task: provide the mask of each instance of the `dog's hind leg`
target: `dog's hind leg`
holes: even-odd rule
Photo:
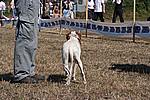
[[[77,64],[75,63],[78,61],[74,61],[73,70],[72,80],[75,81],[76,81],[75,75],[76,73]]]
[[[69,65],[68,61],[69,57],[68,58],[68,53],[64,52],[63,52],[62,56],[63,60],[62,58],[63,62],[64,70],[66,76],[68,77],[70,74]]]
[[[66,85],[69,85],[71,80],[72,75],[73,65],[74,64],[73,61],[73,53],[70,49],[69,55],[70,53],[70,73],[67,79]]]
[[[68,65],[69,64],[64,64],[64,68],[65,74],[67,77],[70,75],[70,71]]]
[[[88,83],[86,81],[85,74],[83,69],[83,65],[81,60],[80,57],[76,57],[77,63],[80,69],[84,83],[84,84]]]

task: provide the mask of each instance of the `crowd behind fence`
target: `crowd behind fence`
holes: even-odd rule
[[[149,14],[150,8],[150,0],[136,0],[136,20],[141,21],[145,21],[149,16],[150,18],[150,12]],[[42,16],[43,12],[44,7],[45,9],[45,13],[50,17],[52,17],[54,12],[54,5],[58,4],[59,12],[60,10],[60,1],[62,0],[41,0],[41,8],[40,12]],[[133,20],[133,0],[124,0],[123,6],[124,12],[124,18],[126,21],[130,21]],[[70,0],[74,2],[73,9],[74,14],[74,18],[80,18],[78,19],[82,18],[81,19],[85,18],[85,12],[81,11],[80,13],[81,9],[85,9],[85,5],[83,3],[81,7],[80,5],[84,2],[80,2],[83,0]],[[111,20],[113,12],[114,6],[112,2],[112,0],[107,0],[106,5],[106,12],[104,16],[105,19],[109,21]],[[12,16],[12,11],[11,4],[10,0],[5,0],[4,2],[6,5],[6,9],[4,11],[4,15],[9,18],[13,17]],[[46,1],[44,5],[43,1]],[[42,6],[45,5],[45,7]],[[64,0],[63,1],[64,3]],[[60,12],[59,13],[60,15]]]
[[[136,4],[136,20],[143,20],[143,21],[147,19],[148,16],[149,18],[150,14],[148,13],[150,9],[150,1],[148,0],[139,1],[141,0],[135,0],[137,1]],[[128,20],[129,21],[133,20],[133,8],[134,2],[132,2],[134,1],[124,0],[123,7],[125,20]],[[112,0],[107,0],[106,4],[105,2],[106,6],[106,12],[104,16],[106,19],[107,21],[107,19],[110,20],[112,16],[114,7],[114,3],[113,5]],[[75,3],[74,8],[74,10],[75,18],[81,18],[81,19],[85,18],[85,14],[84,12],[80,12],[79,9],[82,10],[80,9],[85,9],[85,4],[84,6],[80,6],[80,4],[74,0],[74,5]],[[60,2],[57,3],[60,5]],[[47,1],[46,3],[48,3]]]
[[[61,28],[75,29],[80,30],[84,30],[99,33],[97,34],[101,33],[107,35],[111,35],[118,36],[126,34],[124,35],[131,35],[133,32],[133,37],[134,39],[136,34],[137,35],[141,37],[149,37],[150,35],[150,22],[140,22],[138,21],[133,24],[133,22],[131,21],[126,21],[122,23],[118,23],[116,24],[112,23],[109,21],[104,23],[99,21],[88,20],[88,21],[81,19],[77,19],[77,17],[74,18],[61,16],[59,15],[60,14],[60,2],[45,2],[46,6],[51,8],[47,9],[45,5],[43,8],[43,2],[41,2],[41,9],[39,13],[41,14],[41,19],[39,25],[40,27],[45,28],[59,27],[61,31]],[[11,21],[15,22],[13,21],[17,19],[12,18],[11,16],[10,19],[4,19],[0,20],[1,23],[5,22],[6,23],[10,23]],[[106,12],[107,14],[107,10],[110,9],[110,7],[114,7],[113,6],[108,4],[112,3],[109,0],[106,5],[108,8],[107,8]],[[71,11],[74,13],[75,10],[74,9],[75,6],[71,6],[74,8],[70,9],[65,9]],[[57,15],[54,14],[56,14],[55,9],[59,10],[57,13],[59,14]],[[63,8],[65,4],[66,3],[62,2],[64,3],[62,8],[63,10],[66,8]],[[73,1],[72,5],[76,5],[75,1],[74,3]],[[145,12],[146,11],[150,9],[145,8]],[[44,13],[44,19],[42,18]],[[148,17],[145,21],[150,18]],[[129,4],[128,6],[130,6]],[[129,9],[128,7],[127,9]],[[51,9],[53,10],[50,10]]]

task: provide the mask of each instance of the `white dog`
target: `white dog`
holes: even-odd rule
[[[83,70],[83,66],[82,62],[80,58],[81,52],[80,42],[81,36],[80,34],[74,31],[72,31],[66,35],[67,40],[64,44],[62,50],[62,57],[64,68],[67,78],[66,86],[67,85],[69,85],[71,80],[71,79],[76,80],[75,77],[76,68],[75,63],[77,63],[81,71],[82,76],[84,83],[85,84],[86,84],[86,80],[85,75]],[[70,69],[69,66],[69,61],[70,63]]]

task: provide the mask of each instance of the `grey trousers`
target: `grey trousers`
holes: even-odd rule
[[[34,23],[38,23],[37,22],[33,23],[31,23],[23,21],[18,21],[16,32],[16,39],[14,53],[14,75],[15,79],[19,81],[20,80],[28,76],[32,76],[36,73],[34,72],[35,66],[35,57],[37,45],[37,32],[38,34],[37,30],[38,26]]]

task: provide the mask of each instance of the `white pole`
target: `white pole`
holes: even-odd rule
[[[60,18],[62,18],[62,0],[60,2]],[[60,21],[60,32],[58,33],[62,34],[62,30],[61,23]]]
[[[86,38],[87,36],[87,27],[88,15],[88,0],[86,0]]]
[[[133,15],[133,21],[135,24],[135,19],[136,7],[136,0],[134,0],[134,4]]]
[[[134,30],[135,26],[135,19],[136,7],[136,0],[134,0],[134,4],[133,13],[133,42],[135,42],[135,34]]]
[[[60,17],[62,17],[62,0],[61,0],[60,5]]]
[[[88,19],[88,0],[86,0],[86,22]]]

